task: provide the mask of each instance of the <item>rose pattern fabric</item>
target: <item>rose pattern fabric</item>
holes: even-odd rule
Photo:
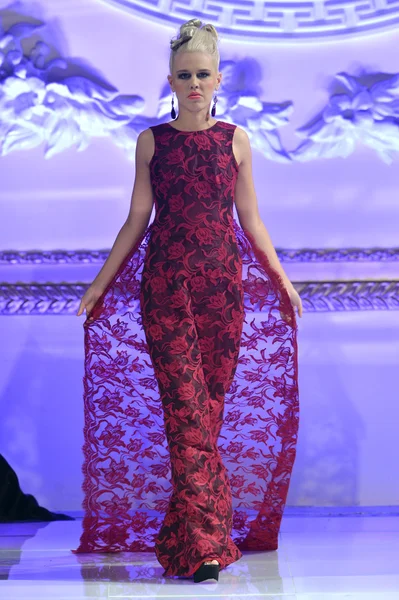
[[[280,277],[249,233],[239,226],[233,216],[234,190],[239,168],[232,149],[235,124],[219,121],[209,129],[197,132],[183,132],[166,123],[151,127],[155,140],[155,152],[149,166],[155,205],[155,219],[136,243],[92,311],[93,321],[84,323],[85,346],[84,403],[85,408],[83,483],[85,516],[79,548],[74,552],[130,552],[154,550],[166,576],[191,576],[205,558],[217,558],[222,569],[240,558],[243,550],[275,550],[278,546],[278,535],[295,458],[299,418],[297,326],[294,310]]]

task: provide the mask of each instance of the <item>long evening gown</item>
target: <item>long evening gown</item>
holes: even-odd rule
[[[249,233],[239,226],[233,216],[234,188],[239,169],[232,150],[235,124],[219,121],[208,129],[195,132],[179,131],[167,122],[151,127],[155,141],[155,152],[149,166],[156,211],[154,219],[128,255],[90,314],[94,321],[84,323],[85,339],[84,404],[85,415],[83,481],[85,517],[78,552],[154,551],[167,576],[191,576],[205,558],[217,558],[222,569],[242,557],[242,550],[275,550],[278,545],[278,535],[295,457],[299,417],[297,342],[297,326],[295,313],[280,277]]]

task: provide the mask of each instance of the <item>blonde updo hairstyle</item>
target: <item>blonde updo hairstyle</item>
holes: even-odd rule
[[[203,52],[211,55],[216,71],[219,72],[220,57],[217,43],[218,39],[218,34],[214,26],[210,24],[206,24],[202,26],[202,22],[195,18],[181,25],[178,37],[170,42],[171,49],[169,62],[170,74],[172,74],[175,57],[177,53],[184,52]]]

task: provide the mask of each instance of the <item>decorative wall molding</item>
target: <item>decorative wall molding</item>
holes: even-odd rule
[[[321,248],[317,249],[307,248],[302,248],[297,250],[287,249],[277,250],[278,255],[281,262],[320,263],[324,263],[328,262],[339,263],[354,262],[358,263],[377,262],[399,262],[399,248],[388,248],[376,247],[374,248],[347,248],[329,249]]]
[[[12,151],[31,149],[45,142],[44,157],[49,158],[71,147],[81,151],[87,148],[93,137],[110,137],[115,144],[125,150],[130,160],[134,159],[137,135],[146,127],[142,119],[135,119],[145,106],[144,98],[137,95],[119,95],[113,86],[99,80],[97,76],[72,61],[61,56],[49,60],[48,56],[54,54],[54,49],[40,39],[25,56],[22,41],[31,36],[36,40],[40,35],[39,30],[46,24],[28,21],[21,15],[21,21],[10,26],[6,32],[0,28],[0,155],[5,155]],[[77,70],[81,75],[72,74]]]
[[[101,80],[88,69],[79,65],[78,75],[73,60],[61,57],[49,59],[55,53],[48,44],[38,38],[44,22],[28,22],[26,17],[21,16],[21,22],[11,25],[7,31],[0,30],[0,156],[19,150],[28,150],[44,143],[44,156],[48,159],[72,146],[82,152],[96,137],[107,137],[125,152],[129,160],[134,160],[137,138],[140,132],[169,118],[171,107],[171,92],[169,84],[164,85],[155,118],[142,116],[146,101],[139,95],[122,95],[109,83]],[[233,122],[247,131],[253,149],[257,149],[265,158],[278,162],[307,161],[322,158],[347,157],[354,152],[358,143],[372,148],[383,161],[390,164],[399,152],[399,74],[367,73],[358,77],[344,72],[336,74],[333,91],[325,108],[311,123],[297,129],[297,135],[304,139],[295,150],[284,148],[278,130],[288,124],[293,110],[293,102],[289,100],[280,103],[264,102],[252,90],[260,87],[258,66],[255,60],[244,58],[239,61],[221,61],[220,68],[223,78],[218,94],[217,118],[223,121]],[[313,6],[319,23],[323,11],[335,10],[338,15],[356,2],[326,0],[326,5],[318,2]],[[22,41],[31,36],[32,48],[25,56]],[[399,0],[390,0],[390,11],[399,11]],[[356,12],[367,11],[365,4],[356,4]],[[292,3],[286,5],[287,13],[295,11]],[[379,2],[377,12],[384,12],[384,6]],[[297,9],[306,12],[302,2]]]
[[[0,315],[4,316],[27,315],[69,315],[76,314],[80,303],[80,299],[88,288],[89,284],[74,283],[60,284],[49,283],[43,284],[33,284],[24,283],[20,284],[0,284]]]
[[[298,129],[297,133],[306,140],[289,155],[296,160],[307,161],[319,158],[345,158],[354,152],[357,142],[374,149],[383,161],[390,165],[399,151],[399,74],[387,75],[380,73],[369,73],[358,77],[342,72],[335,76],[335,83],[340,85],[340,90],[330,96],[329,102],[318,117],[308,125]]]
[[[27,251],[8,250],[4,251],[0,251],[0,265],[14,266],[31,265],[55,265],[59,266],[68,265],[97,264],[103,264],[109,255],[110,250],[36,250]]]
[[[344,248],[336,249],[314,248],[288,249],[276,249],[280,261],[287,263],[322,263],[331,262],[335,263],[348,262],[399,262],[399,247],[389,248],[376,247],[374,248]],[[55,265],[59,266],[68,265],[103,264],[111,251],[103,248],[103,250],[34,250],[26,251],[10,250],[0,251],[0,265],[8,266],[39,265]]]
[[[377,30],[386,30],[396,28],[399,23],[399,0],[380,0],[376,2],[369,0],[276,0],[245,3],[240,0],[214,0],[211,5],[199,4],[194,0],[187,3],[171,3],[167,5],[162,1],[154,2],[150,0],[102,0],[102,1],[164,25],[177,27],[194,15],[204,21],[213,23],[225,38],[265,42],[306,42],[368,34]]]
[[[323,282],[292,282],[301,296],[304,312],[331,312],[377,310],[399,310],[399,281],[327,281]],[[50,284],[0,284],[0,316],[33,315],[76,315],[82,297],[89,285],[82,283]]]

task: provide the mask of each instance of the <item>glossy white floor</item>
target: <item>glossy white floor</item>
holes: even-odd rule
[[[163,570],[153,553],[100,555],[73,555],[69,549],[77,547],[82,521],[66,522],[15,524],[0,524],[0,600],[79,600],[89,598],[162,598],[199,599],[204,598],[240,600],[260,598],[290,600],[399,600],[399,513],[398,516],[337,517],[303,516],[285,516],[281,525],[279,548],[273,552],[245,552],[243,558],[220,573],[219,582],[210,581],[196,584],[191,580],[162,578]]]

